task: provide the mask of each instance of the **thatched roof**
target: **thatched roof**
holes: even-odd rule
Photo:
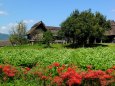
[[[53,34],[53,36],[57,36],[58,35],[58,31],[61,30],[61,27],[48,26],[46,26],[46,29],[51,31]]]
[[[28,30],[27,34],[31,34],[32,33],[40,26],[45,30],[46,30],[45,24],[41,21],[33,25],[29,31]]]
[[[42,30],[43,28],[46,32],[46,30],[50,30],[52,33],[56,35],[57,33],[61,28],[61,27],[48,26],[44,26],[46,25],[41,21],[37,23],[32,26],[30,30],[29,30],[27,34],[30,34],[34,32],[38,27],[42,27]]]
[[[57,27],[51,26],[47,26],[45,27],[49,30],[53,30],[51,31],[56,30],[58,30],[56,31],[61,30],[61,27]]]
[[[105,35],[109,35],[107,36],[111,35],[115,35],[115,21],[111,21],[111,30],[105,32]]]
[[[48,26],[44,26],[46,25],[41,21],[37,23],[32,26],[30,30],[29,30],[27,34],[32,34],[38,27],[42,27],[42,28],[44,31],[49,30],[54,34],[52,35],[56,36],[59,30],[61,30],[61,27]],[[111,21],[111,30],[105,32],[105,35],[109,36],[110,35],[115,35],[115,21]]]

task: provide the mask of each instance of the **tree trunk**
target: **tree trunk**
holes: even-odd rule
[[[73,45],[75,42],[75,38],[73,36]]]
[[[101,38],[101,43],[103,43],[102,39]]]
[[[94,40],[94,44],[96,44],[96,37]]]
[[[89,44],[89,36],[87,39],[87,44]]]

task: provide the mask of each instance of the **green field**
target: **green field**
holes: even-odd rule
[[[74,49],[68,48],[70,49],[65,48],[61,45],[57,44],[59,45],[52,45],[53,48],[43,48],[43,45],[32,45],[34,46],[27,45],[11,47],[4,47],[0,48],[0,63],[3,64],[11,64],[17,66],[27,66],[31,67],[35,65],[37,63],[43,66],[49,65],[50,64],[54,62],[59,62],[61,64],[74,64],[83,69],[85,69],[87,65],[92,65],[93,67],[93,69],[99,69],[106,70],[108,68],[113,67],[111,66],[115,65],[115,44],[103,44],[108,46],[102,47],[102,46],[90,48],[78,48]]]

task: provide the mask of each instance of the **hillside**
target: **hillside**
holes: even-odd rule
[[[7,40],[9,37],[9,35],[7,34],[0,33],[0,40]]]

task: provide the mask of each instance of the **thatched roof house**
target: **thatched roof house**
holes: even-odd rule
[[[42,21],[41,21],[37,23],[32,26],[30,30],[29,30],[27,34],[27,38],[31,41],[42,41],[43,37],[43,32],[48,31],[46,30],[50,30],[53,34],[53,37],[57,37],[58,31],[62,29],[60,27],[46,26],[45,25]]]
[[[109,35],[115,35],[115,21],[111,21],[111,30],[105,32],[105,35],[111,36]]]
[[[30,30],[29,30],[27,34],[27,38],[31,41],[42,41],[43,36],[43,32],[48,31],[46,30],[50,30],[53,34],[53,36],[56,38],[58,38],[58,31],[61,30],[61,27],[45,26],[45,24],[41,21],[37,23],[32,26]],[[111,21],[111,30],[105,32],[105,36],[109,37],[107,38],[109,39],[105,42],[115,42],[115,21]]]
[[[114,42],[115,44],[115,21],[111,21],[110,24],[111,22],[111,30],[105,32],[105,34],[108,38],[107,42]]]

